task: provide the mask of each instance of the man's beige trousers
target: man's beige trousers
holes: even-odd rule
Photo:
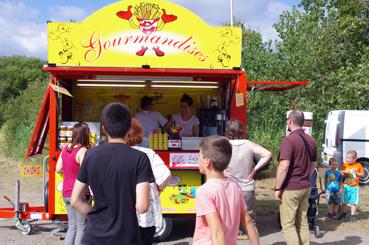
[[[310,188],[300,190],[285,190],[282,195],[282,202],[280,205],[280,213],[282,229],[284,236],[287,245],[306,245],[310,244],[309,234],[309,230],[307,218],[308,200],[310,193]]]

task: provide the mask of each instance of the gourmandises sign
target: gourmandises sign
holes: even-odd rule
[[[117,2],[100,9],[80,23],[72,22],[68,23],[48,22],[48,63],[62,66],[131,67],[140,67],[144,65],[148,65],[153,68],[192,68],[215,69],[231,69],[235,67],[240,67],[241,59],[241,29],[232,27],[213,27],[209,26],[197,16],[188,10],[175,4],[161,0],[142,1],[132,0],[126,0]]]

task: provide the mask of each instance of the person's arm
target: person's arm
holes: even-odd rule
[[[62,157],[62,153],[60,153],[57,163],[55,169],[56,172],[62,172],[63,164],[62,159],[61,155]]]
[[[136,208],[137,212],[141,214],[147,212],[150,204],[149,197],[150,186],[149,182],[141,182],[143,183],[138,183],[136,186]]]
[[[58,172],[62,172],[63,165],[62,158],[62,154],[64,150],[64,148],[63,148],[59,156],[56,166],[55,171]]]
[[[170,175],[159,185],[158,186],[159,190],[162,191],[163,191],[168,184],[171,178],[171,175]]]
[[[268,150],[256,143],[249,141],[254,155],[255,155],[260,158],[258,162],[250,174],[247,178],[249,181],[253,180],[257,172],[261,169],[268,165],[272,157],[272,153]]]
[[[364,175],[365,174],[363,169],[361,165],[360,165],[356,172],[356,175],[359,177],[363,177]]]
[[[136,180],[136,204],[135,204],[137,212],[141,214],[147,212],[148,209],[150,204],[149,198],[150,188],[150,183],[155,182],[155,180],[152,169],[150,161],[148,157],[145,153],[141,153],[143,154],[139,157],[136,172],[137,179]]]
[[[323,190],[327,190],[328,183],[326,182],[328,182],[327,173],[328,173],[327,170],[324,176],[324,187],[325,189]]]
[[[83,147],[77,152],[76,156],[76,160],[79,165],[81,165],[83,161],[85,154],[87,150],[87,148]]]
[[[212,243],[214,245],[224,245],[226,244],[225,241],[224,233],[222,224],[219,218],[217,213],[209,213],[205,215],[205,217],[206,221],[211,231]]]
[[[86,216],[91,212],[92,208],[91,204],[84,202],[84,196],[86,192],[88,189],[88,185],[82,182],[81,182],[77,179],[74,185],[71,197],[71,206],[84,216]]]
[[[170,119],[171,120],[166,121],[168,122],[163,126],[163,130],[166,132],[170,133],[169,130],[170,128],[174,123],[175,122],[172,116]]]
[[[241,223],[244,228],[245,232],[246,230],[249,237],[251,245],[259,245],[259,235],[257,229],[254,224],[251,217],[248,212],[246,209],[242,214],[241,217]]]
[[[199,137],[199,130],[200,132],[199,124],[195,125],[193,127],[193,137]]]
[[[154,176],[156,185],[157,185],[159,193],[160,192],[164,190],[164,189],[168,184],[168,183],[171,178],[171,173],[169,169],[165,164],[161,157],[156,153],[152,150],[149,151],[151,152],[146,154],[148,155],[150,162],[152,171],[153,171]]]
[[[341,167],[341,171],[340,171],[343,179],[345,176],[345,174],[346,166],[344,162]]]
[[[317,166],[317,161],[313,161],[312,163],[311,161],[310,168],[310,176],[312,176],[312,175],[315,170]]]
[[[290,164],[290,160],[281,160],[280,162],[277,170],[275,190],[275,199],[281,201],[282,191],[282,186],[286,178],[287,174]]]
[[[169,120],[163,116],[160,112],[156,112],[157,114],[157,118],[161,127],[165,128],[165,125],[168,124]]]

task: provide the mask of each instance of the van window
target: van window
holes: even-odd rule
[[[327,139],[326,145],[329,147],[336,147],[338,142],[337,142],[336,138],[338,137],[337,134],[337,129],[338,115],[329,115],[327,122],[326,131],[326,141]]]

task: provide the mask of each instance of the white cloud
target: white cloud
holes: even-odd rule
[[[291,6],[277,0],[233,0],[233,16],[243,21],[248,26],[262,34],[264,41],[271,39],[277,39],[278,37],[276,32],[273,26],[278,20],[279,15],[285,10],[290,10]],[[214,0],[208,1],[200,0],[169,0],[186,8],[187,8],[199,16],[210,25],[219,25],[226,22],[230,23],[230,0]]]
[[[31,19],[36,17],[39,15],[39,11],[33,8],[26,6],[23,2],[19,1],[18,2],[14,1],[0,1],[0,16],[5,18],[12,19]]]
[[[67,22],[71,20],[78,21],[78,22],[84,20],[87,16],[88,14],[86,10],[82,8],[74,6],[68,6],[65,5],[61,6],[56,6],[49,9],[50,15],[53,18],[50,20],[54,21]]]
[[[243,19],[245,23],[251,26],[251,28],[261,33],[264,41],[278,39],[278,34],[273,26],[278,20],[280,15],[285,11],[291,10],[292,6],[278,1],[264,1],[265,5],[260,8],[260,17],[256,19],[254,18],[247,18]]]
[[[0,29],[4,38],[0,38],[0,55],[16,55],[37,56],[46,59],[46,49],[47,45],[46,25],[37,23],[35,19],[39,14],[39,11],[26,5],[22,2],[8,2],[0,2]]]

